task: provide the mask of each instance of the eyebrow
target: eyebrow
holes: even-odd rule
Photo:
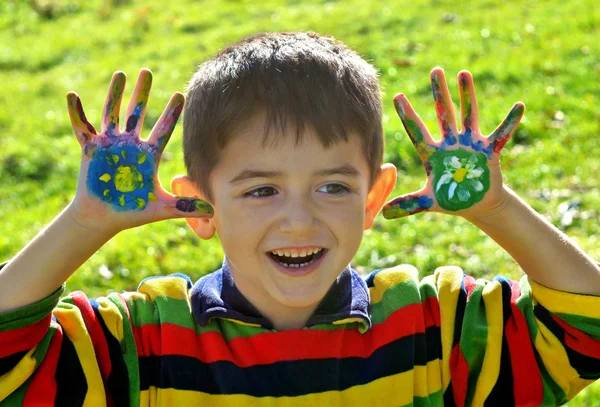
[[[280,171],[269,171],[245,169],[229,181],[230,184],[238,184],[246,180],[253,178],[274,178],[281,177],[285,174]],[[353,178],[360,177],[360,171],[350,164],[346,164],[341,166],[332,168],[324,169],[317,171],[312,175],[322,177],[333,175],[341,175]]]

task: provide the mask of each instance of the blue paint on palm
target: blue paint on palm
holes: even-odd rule
[[[134,210],[143,210],[151,200],[157,199],[154,193],[154,183],[155,161],[153,156],[134,145],[128,145],[118,146],[114,144],[107,147],[101,147],[94,151],[88,170],[87,187],[91,194],[112,205],[114,209],[119,211]]]

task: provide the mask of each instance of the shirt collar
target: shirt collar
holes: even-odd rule
[[[224,318],[244,325],[259,326],[269,329],[274,329],[272,325],[242,294],[235,285],[227,257],[223,261],[222,268],[199,279],[192,288],[191,295],[192,310],[196,321],[200,326],[205,326],[209,323],[211,318]],[[371,320],[369,314],[369,293],[366,283],[355,270],[348,265],[336,279],[329,290],[307,322],[306,327],[318,324],[331,324],[358,323],[358,329],[362,334],[371,328]]]

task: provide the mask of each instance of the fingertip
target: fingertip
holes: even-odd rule
[[[470,71],[466,70],[461,70],[458,74],[458,79],[459,83],[465,86],[473,82],[473,77]]]
[[[122,81],[124,82],[125,81],[127,76],[124,71],[120,70],[113,72],[112,80],[113,82]]]
[[[66,99],[69,106],[76,106],[78,101],[80,100],[80,98],[77,93],[73,91],[69,91],[66,95]]]
[[[177,104],[181,104],[185,103],[185,96],[180,92],[175,92],[171,98],[173,102]]]
[[[436,66],[431,70],[430,75],[431,77],[442,76],[444,75],[444,71],[442,67]]]
[[[404,94],[403,93],[399,93],[395,95],[393,99],[394,101],[395,102],[401,100],[399,99],[404,99],[406,98]]]
[[[459,78],[464,77],[471,77],[472,79],[472,75],[471,72],[465,69],[460,71],[459,70],[458,76]]]

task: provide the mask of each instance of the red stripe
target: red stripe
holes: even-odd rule
[[[477,286],[477,284],[475,280],[472,276],[466,274],[463,278],[463,282],[467,295],[467,301],[470,297],[470,296],[474,290]]]
[[[53,326],[56,327],[43,361],[37,369],[27,390],[24,399],[23,406],[54,406],[57,388],[55,377],[56,370],[63,338],[63,333],[62,328],[59,324],[53,323]]]
[[[505,326],[505,335],[510,352],[511,363],[513,379],[514,399],[516,405],[528,407],[541,405],[544,397],[542,380],[535,356],[528,326],[525,318],[521,311],[517,306],[516,302],[521,294],[519,284],[515,281],[510,281],[511,289],[511,297],[510,301],[511,311],[511,315]]]
[[[432,326],[441,327],[440,313],[439,302],[436,297],[430,297],[422,303],[423,307],[424,318],[425,328],[428,328]]]
[[[2,358],[16,353],[32,349],[36,344],[40,342],[46,333],[50,324],[51,318],[51,314],[49,314],[39,321],[31,325],[24,327],[4,332],[0,332],[0,358]]]
[[[600,359],[600,340],[597,340],[570,325],[557,316],[555,315],[551,315],[554,320],[561,326],[565,332],[564,339],[565,345],[577,352],[586,356],[598,359]]]
[[[102,376],[104,382],[106,382],[112,369],[108,347],[108,345],[101,326],[91,305],[87,297],[83,292],[78,291],[72,293],[70,296],[75,304],[79,309],[82,315],[86,327],[91,338],[98,363]]]
[[[450,365],[451,381],[454,399],[457,407],[464,407],[466,399],[468,384],[468,374],[469,370],[468,363],[460,349],[460,343],[458,343],[452,349],[450,357]]]
[[[275,334],[270,332],[247,337],[238,337],[226,342],[219,332],[208,332],[197,335],[194,330],[170,324],[157,325],[147,325],[133,328],[138,348],[138,356],[159,355],[180,355],[192,357],[207,363],[218,361],[230,361],[241,367],[275,363],[284,360],[358,357],[367,358],[377,349],[397,339],[416,333],[425,333],[422,304],[412,304],[392,313],[385,322],[376,325],[367,333],[361,334],[355,329],[341,329],[330,331],[304,329],[279,332]]]

